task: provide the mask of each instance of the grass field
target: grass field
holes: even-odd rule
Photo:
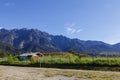
[[[39,59],[32,59],[21,61],[19,61],[17,57],[11,56],[9,56],[5,58],[0,58],[0,64],[4,64],[11,65],[11,64],[15,65],[19,65],[23,66],[21,65],[25,66],[23,65],[34,66],[39,67],[41,63],[42,64],[45,64],[41,66],[46,67],[52,67],[59,68],[60,65],[62,69],[63,68],[69,68],[69,69],[71,68],[76,69],[74,68],[79,69],[79,67],[84,66],[88,66],[88,70],[91,67],[108,67],[115,68],[115,67],[117,68],[113,70],[117,70],[115,71],[120,70],[120,57],[98,57],[82,56],[82,57],[78,55],[67,53],[56,53],[54,54],[49,54],[45,55]],[[100,69],[103,70],[105,69]]]
[[[88,56],[90,57],[86,56],[80,56],[73,54],[67,53],[64,53],[60,54],[54,54],[43,56],[45,57],[40,58],[40,60],[36,61],[40,63],[51,64],[71,64],[75,65],[73,64],[84,65],[88,65],[92,66],[90,65],[95,66],[120,66],[120,57],[92,57]]]
[[[119,80],[120,78],[120,72],[102,71],[96,71],[82,70],[78,70],[62,69],[56,69],[48,68],[50,69],[46,68],[39,68],[25,67],[21,67],[5,66],[0,66],[0,80]]]

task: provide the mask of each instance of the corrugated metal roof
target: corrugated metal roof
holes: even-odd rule
[[[43,54],[39,53],[35,52],[37,53],[24,53],[18,56],[34,56],[32,55],[37,56],[37,54],[41,54],[41,55]]]

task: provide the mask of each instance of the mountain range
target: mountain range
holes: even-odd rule
[[[105,43],[101,41],[92,41],[90,40],[86,41],[78,39],[71,39],[62,35],[51,35],[45,32],[39,31],[41,30],[33,29],[21,28],[23,29],[10,29],[12,30],[4,29],[0,29],[0,49],[3,50],[8,51],[6,52],[11,52],[16,53],[17,49],[18,51],[29,52],[34,52],[38,51],[43,52],[65,52],[71,50],[72,50],[78,53],[83,53],[98,54],[106,52],[115,52],[120,53],[120,43],[112,45]]]

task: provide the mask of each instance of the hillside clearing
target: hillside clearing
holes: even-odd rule
[[[21,67],[5,66],[0,66],[0,80],[119,80],[120,78],[120,72],[102,71],[95,71],[81,70],[77,70],[63,69],[59,69],[43,68],[39,68],[25,67]]]

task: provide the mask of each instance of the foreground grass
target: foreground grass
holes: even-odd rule
[[[70,77],[76,77],[76,79],[74,80],[81,80],[85,79],[88,80],[86,79],[91,80],[119,80],[120,78],[120,73],[112,72],[106,72],[102,71],[104,72],[100,71],[85,71],[87,70],[84,71],[80,70],[76,71],[75,69],[75,71],[71,70],[72,71],[68,70],[63,71],[59,70],[54,70],[54,72],[53,70],[51,74],[51,71],[46,71],[45,76],[48,77],[53,77],[59,75]]]
[[[2,76],[2,72],[0,68],[0,78]]]
[[[38,68],[23,67],[19,67],[5,66],[0,66],[1,71],[0,69],[0,71],[2,75],[0,76],[0,80],[119,80],[120,78],[120,72],[102,71],[96,71],[82,70],[78,70],[62,69],[58,69]]]

